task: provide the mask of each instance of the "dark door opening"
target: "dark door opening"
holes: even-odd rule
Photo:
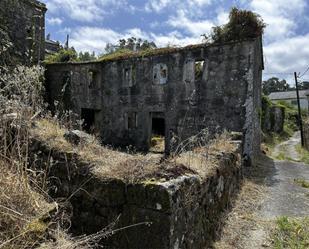
[[[152,118],[152,134],[155,135],[161,136],[165,136],[165,119],[163,118]]]
[[[150,151],[152,152],[163,153],[165,150],[165,119],[160,117],[152,117],[152,129],[151,142],[151,146]]]
[[[82,126],[83,130],[87,132],[88,133],[93,133],[95,129],[95,121],[97,110],[91,109],[82,108],[81,111],[81,119],[83,120],[83,124]]]

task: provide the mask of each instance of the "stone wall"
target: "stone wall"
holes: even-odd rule
[[[40,61],[44,60],[45,46],[45,15],[46,9],[45,5],[35,0],[0,0],[0,31],[4,32],[8,35],[8,39],[11,44],[11,46],[7,52],[8,56],[1,56],[0,65],[4,65],[6,64],[10,65],[23,64],[27,65],[36,64]]]
[[[154,117],[164,119],[165,150],[168,154],[179,143],[206,128],[213,134],[224,130],[244,132],[244,154],[249,160],[260,151],[260,134],[259,113],[261,94],[261,74],[263,67],[261,39],[240,42],[216,45],[197,45],[158,54],[107,61],[88,63],[48,64],[46,74],[48,98],[52,107],[55,100],[64,105],[64,109],[71,109],[78,114],[83,117],[82,110],[86,111],[91,109],[93,124],[100,133],[104,143],[123,146],[133,145],[142,150],[149,150]]]
[[[137,183],[128,183],[118,179],[105,179],[95,174],[91,164],[83,162],[77,155],[53,150],[39,141],[35,141],[31,146],[31,150],[36,156],[32,155],[32,166],[49,173],[46,178],[50,188],[50,196],[54,198],[60,198],[69,200],[73,207],[73,215],[71,221],[71,232],[75,235],[95,233],[113,223],[119,216],[119,220],[113,229],[120,229],[131,226],[114,234],[101,242],[106,248],[139,249],[137,248],[162,249],[179,248],[204,249],[211,244],[219,228],[221,216],[229,205],[233,195],[237,192],[242,176],[239,148],[232,152],[219,155],[216,169],[210,172],[206,178],[202,178],[198,175],[190,174],[172,177],[167,180],[161,179],[150,179]],[[135,224],[149,222],[149,226],[145,224],[134,226]]]
[[[304,144],[304,148],[306,148],[309,152],[309,121],[308,119],[304,121],[303,124],[303,128]]]
[[[279,133],[283,132],[284,127],[285,115],[285,109],[283,106],[279,106],[273,105],[272,106],[268,106],[262,111],[264,112],[263,114],[264,116],[262,120],[262,130],[267,133],[272,132]]]

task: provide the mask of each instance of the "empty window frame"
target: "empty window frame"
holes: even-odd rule
[[[185,61],[184,70],[184,76],[183,78],[185,83],[189,83],[194,82],[194,67],[195,61],[192,59],[188,59]]]
[[[70,86],[71,82],[71,72],[69,71],[64,71],[62,75],[62,88],[61,92],[64,93],[65,93]]]
[[[194,70],[195,80],[201,80],[203,75],[204,70],[204,66],[205,60],[197,60],[195,61]]]
[[[131,87],[135,85],[136,83],[136,67],[133,65],[124,69],[124,74],[123,78],[125,86]]]
[[[129,112],[126,114],[127,120],[127,124],[126,126],[128,130],[137,128],[137,113],[135,112]]]
[[[98,73],[98,72],[93,70],[89,70],[88,73],[88,87],[91,88],[95,88],[97,87]]]
[[[158,64],[156,64],[153,68],[153,80],[154,84],[166,84],[168,79],[168,68],[166,64],[160,63]]]

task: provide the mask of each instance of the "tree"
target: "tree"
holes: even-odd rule
[[[263,81],[262,86],[263,93],[266,95],[268,95],[272,92],[285,91],[287,91],[291,89],[290,85],[284,79],[280,81],[279,78],[275,77],[273,77],[265,81]]]
[[[155,43],[153,42],[149,42],[148,40],[144,40],[140,38],[132,37],[131,37],[127,39],[120,39],[117,44],[115,44],[107,43],[105,49],[106,54],[109,54],[121,51],[144,51],[149,49],[153,49],[157,47]]]
[[[97,59],[96,54],[95,56],[95,52],[93,52],[90,54],[87,50],[86,52],[82,53],[84,52],[80,52],[78,56],[78,60],[81,61],[93,61]]]

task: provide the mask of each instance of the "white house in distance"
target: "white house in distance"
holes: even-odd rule
[[[269,97],[271,101],[275,103],[279,101],[284,101],[289,103],[297,107],[297,101],[296,90],[294,90],[292,91],[277,92],[273,92],[267,97]],[[309,101],[308,103],[309,97],[309,90],[300,90],[299,92],[300,104],[301,108],[306,110],[309,111]]]

